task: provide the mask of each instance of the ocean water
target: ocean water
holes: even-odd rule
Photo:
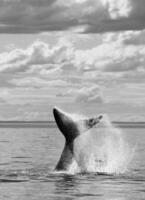
[[[30,128],[25,127],[21,128],[17,125],[12,128],[10,127],[0,128],[0,199],[5,200],[51,200],[74,200],[78,199],[89,200],[141,200],[145,199],[145,128],[137,126],[122,128],[121,133],[119,136],[119,143],[111,139],[111,143],[105,143],[106,145],[104,149],[107,149],[109,160],[109,167],[107,168],[102,167],[100,171],[96,168],[89,171],[78,172],[72,171],[59,173],[54,171],[54,168],[59,158],[63,148],[64,142],[64,138],[56,127],[35,127],[35,125]],[[79,149],[79,155],[76,151],[78,161],[81,165],[83,160],[80,160],[80,155],[84,151]],[[98,134],[97,141],[101,136],[102,132],[98,131],[97,136]],[[87,164],[91,165],[87,160],[83,168]],[[88,153],[90,143],[84,143],[89,145],[87,151]],[[107,137],[104,141],[110,141]],[[119,151],[117,149],[120,144]],[[95,150],[91,148],[91,152]],[[99,158],[99,162],[101,162],[101,158]],[[95,132],[96,129],[92,130]]]

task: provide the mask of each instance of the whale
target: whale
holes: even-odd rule
[[[67,171],[68,168],[71,164],[74,158],[74,142],[76,138],[80,135],[84,133],[91,128],[92,128],[99,123],[103,116],[101,115],[97,116],[99,117],[85,118],[81,118],[77,119],[68,113],[67,113],[56,107],[55,108],[54,106],[53,111],[54,118],[58,128],[63,135],[65,139],[65,142],[63,150],[59,160],[55,168],[56,171]]]

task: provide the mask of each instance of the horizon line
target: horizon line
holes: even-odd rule
[[[53,120],[0,120],[0,123],[55,123],[55,121]],[[116,124],[120,123],[124,124],[125,123],[145,123],[145,121],[112,121],[110,122]]]

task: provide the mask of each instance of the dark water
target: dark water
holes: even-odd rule
[[[141,200],[145,199],[145,128],[124,128],[123,130],[126,139],[130,145],[137,144],[134,156],[128,168],[127,172],[115,175],[116,174],[101,174],[91,173],[77,174],[55,173],[53,170],[58,160],[62,150],[64,142],[63,138],[56,128],[16,128],[0,128],[0,199],[5,200],[5,199],[12,200],[42,200],[46,199],[55,200],[74,200],[78,199],[89,200],[95,199],[104,200]]]

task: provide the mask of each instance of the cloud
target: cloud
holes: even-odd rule
[[[24,0],[26,1],[18,0],[8,1],[2,0],[0,3],[0,33],[36,33],[53,31],[76,30],[82,30],[86,33],[96,33],[112,31],[135,30],[141,30],[145,28],[145,24],[144,20],[145,14],[145,5],[144,0],[105,0],[100,0],[96,1],[92,0],[71,0],[67,1],[63,0]]]
[[[121,0],[117,1],[113,0],[105,0],[105,5],[104,10],[105,8],[107,9],[109,13],[109,17],[100,21],[101,22],[91,23],[93,22],[88,23],[88,26],[85,32],[88,33],[92,33],[111,32],[121,31],[132,30],[142,30],[145,28],[145,24],[144,20],[145,16],[145,4],[144,0],[138,0],[140,1],[132,0]]]
[[[28,72],[28,71],[32,73],[34,69],[34,72],[40,72],[42,69],[42,73],[50,72],[51,73],[58,70],[61,66],[60,65],[71,60],[73,55],[72,51],[70,46],[67,46],[67,44],[63,44],[59,43],[51,49],[48,44],[40,41],[35,41],[31,46],[24,50],[20,49],[15,49],[9,52],[7,52],[0,54],[0,72],[11,72],[15,73],[20,72]]]
[[[90,103],[101,104],[105,101],[104,100],[99,87],[97,86],[92,86],[94,87],[86,88],[87,87],[82,88],[78,91],[77,92],[76,99],[74,100],[78,103]]]
[[[139,31],[135,32],[131,31],[126,32],[118,33],[110,33],[99,36],[102,39],[95,45],[83,48],[78,48],[74,41],[69,38],[69,41],[64,37],[54,44],[49,45],[48,43],[37,40],[25,49],[17,49],[9,50],[9,52],[0,53],[0,85],[1,97],[4,101],[0,102],[0,106],[5,105],[21,107],[28,107],[28,112],[31,107],[35,106],[35,110],[42,109],[46,110],[46,106],[52,107],[52,105],[62,105],[70,107],[70,104],[72,109],[76,106],[80,109],[87,109],[93,112],[96,104],[98,104],[99,110],[98,112],[133,112],[137,113],[139,109],[143,112],[145,99],[144,90],[144,85],[140,85],[138,84],[145,81],[145,60],[144,56],[145,52],[144,35],[144,31]],[[94,35],[87,35],[88,41],[94,37]],[[134,85],[128,85],[128,83],[134,83]],[[29,118],[34,117],[31,114]],[[36,118],[40,118],[36,114]]]
[[[21,119],[25,120],[29,120],[27,121],[32,120],[37,120],[39,117],[39,112],[35,111],[31,112],[33,111],[26,111],[28,112],[24,112],[23,115],[22,117],[21,115]],[[20,121],[20,117],[19,115],[19,119]]]
[[[75,24],[76,19],[66,18],[64,14],[66,10],[65,6],[62,6],[56,5],[56,0],[52,1],[53,0],[33,1],[25,1],[25,2],[21,0],[17,1],[4,1],[2,0],[0,10],[0,32],[3,33],[35,33],[51,31],[63,30],[67,29]]]
[[[35,77],[26,77],[24,78],[16,78],[11,80],[11,83],[18,87],[35,87],[39,88],[44,87],[42,88],[49,87],[53,87],[62,88],[68,86],[67,82],[66,82],[62,80],[47,80],[41,78]]]
[[[128,32],[107,34],[102,38],[102,43],[98,45],[95,47],[85,50],[77,50],[75,54],[76,56],[75,62],[78,67],[78,68],[86,77],[94,79],[100,79],[102,76],[104,80],[112,77],[117,78],[122,77],[126,75],[129,77],[134,76],[134,77],[142,74],[143,75],[145,71],[145,60],[144,55],[145,51],[144,38],[144,31],[139,31],[135,32],[131,31],[126,31]]]
[[[141,45],[145,45],[145,30],[141,30],[143,31],[129,31],[123,34],[121,35],[123,35],[122,39],[124,44],[127,45],[134,45],[138,46]]]
[[[90,105],[99,104],[99,105],[108,103],[109,101],[113,102],[117,90],[122,90],[117,88],[104,95],[104,91],[108,91],[116,85],[121,85],[121,83],[135,82],[136,83],[143,81],[144,83],[145,73],[145,60],[144,56],[145,52],[145,45],[143,44],[135,45],[133,37],[137,40],[141,33],[126,32],[124,33],[114,33],[103,35],[101,42],[91,48],[79,49],[69,40],[61,39],[53,45],[50,46],[48,43],[37,40],[25,49],[16,49],[0,54],[0,88],[6,87],[11,89],[8,94],[2,93],[2,97],[10,104],[15,105],[25,105],[28,103],[37,105],[57,104],[67,102],[82,105],[88,104]],[[125,105],[124,95],[123,98],[119,98],[114,102],[121,102]],[[128,98],[128,102],[134,105],[134,101]],[[41,90],[45,90],[43,95],[39,95]],[[110,101],[108,97],[111,94],[113,98]],[[23,95],[24,91],[30,91],[25,95]],[[130,45],[125,43],[130,39]],[[17,93],[14,92],[17,87]],[[127,86],[121,86],[124,88]]]
[[[145,71],[144,65],[145,63],[144,52],[145,54],[145,46],[142,44],[138,45],[134,44],[136,40],[132,38],[135,37],[137,41],[140,35],[141,34],[134,34],[131,32],[124,32],[126,33],[114,34],[108,34],[107,37],[104,37],[101,43],[96,46],[92,48],[86,49],[77,49],[74,44],[69,41],[60,39],[54,46],[51,46],[47,43],[38,40],[25,49],[16,49],[0,54],[0,73],[7,73],[13,75],[16,80],[15,75],[23,74],[20,78],[24,77],[24,82],[30,83],[29,77],[32,77],[32,82],[35,82],[33,77],[39,78],[39,76],[46,76],[51,80],[55,79],[62,80],[67,80],[70,82],[75,80],[74,84],[77,83],[77,78],[84,80],[98,79],[106,77],[106,81],[110,76],[116,78],[120,77],[126,74],[131,75],[134,71],[136,73]],[[18,80],[21,86],[26,84],[22,84],[22,81]],[[13,84],[17,82],[13,80]],[[42,81],[40,81],[41,86]]]

